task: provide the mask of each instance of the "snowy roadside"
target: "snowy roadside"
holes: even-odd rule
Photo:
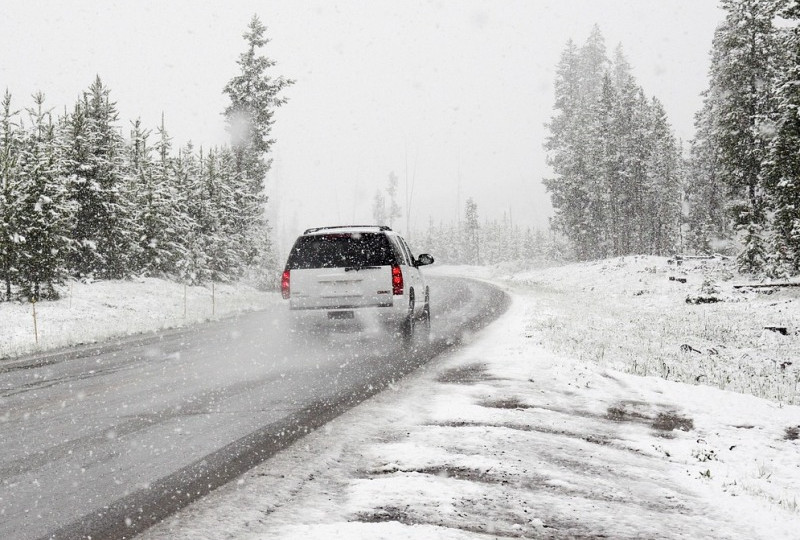
[[[34,330],[33,305],[14,302],[0,302],[0,360],[62,347],[99,342],[109,339],[189,325],[263,307],[280,301],[276,293],[266,293],[242,284],[215,284],[213,303],[211,287],[185,287],[180,284],[156,278],[142,278],[129,280],[101,281],[92,283],[72,282],[65,287],[61,300],[36,303],[38,345]]]
[[[617,538],[795,538],[800,526],[800,407],[718,389],[628,374],[603,366],[594,356],[548,352],[556,341],[543,322],[573,313],[545,309],[549,300],[541,295],[546,271],[510,279],[513,305],[502,318],[468,344],[440,358],[312,434],[258,468],[143,534],[146,540],[182,538],[454,538],[607,536]],[[560,269],[560,279],[568,279],[571,269]]]

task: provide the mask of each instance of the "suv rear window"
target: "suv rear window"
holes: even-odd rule
[[[346,233],[303,236],[296,241],[289,255],[287,263],[287,269],[335,268],[340,267],[386,266],[395,264],[395,256],[391,245],[385,234],[367,233]]]

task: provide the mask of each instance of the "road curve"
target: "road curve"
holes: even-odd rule
[[[508,300],[500,289],[476,281],[439,277],[431,279],[433,326],[430,343],[410,349],[380,333],[348,329],[311,336],[291,333],[284,307],[245,314],[223,321],[83,349],[30,357],[0,366],[0,538],[30,539],[129,538],[261,462],[460,341],[463,335],[487,325],[506,309]]]

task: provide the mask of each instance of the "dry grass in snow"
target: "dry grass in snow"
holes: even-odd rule
[[[706,385],[750,394],[788,404],[800,404],[800,287],[765,289],[735,289],[733,285],[753,282],[733,273],[733,261],[720,259],[684,261],[682,265],[670,264],[666,258],[640,256],[585,263],[521,273],[505,278],[513,286],[522,286],[535,294],[538,308],[529,325],[530,333],[549,349],[634,374],[659,376],[669,380]],[[686,302],[699,297],[717,302],[696,304]],[[786,328],[787,335],[770,330],[765,327]]]

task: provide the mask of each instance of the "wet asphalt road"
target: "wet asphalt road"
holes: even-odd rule
[[[464,334],[486,325],[506,309],[507,296],[492,286],[464,279],[431,278],[433,325],[430,343],[417,342],[412,349],[380,332],[345,328],[312,334],[292,332],[284,306],[203,325],[71,351],[66,351],[0,363],[0,538],[18,539],[55,538],[128,538],[244,472],[458,342]]]

